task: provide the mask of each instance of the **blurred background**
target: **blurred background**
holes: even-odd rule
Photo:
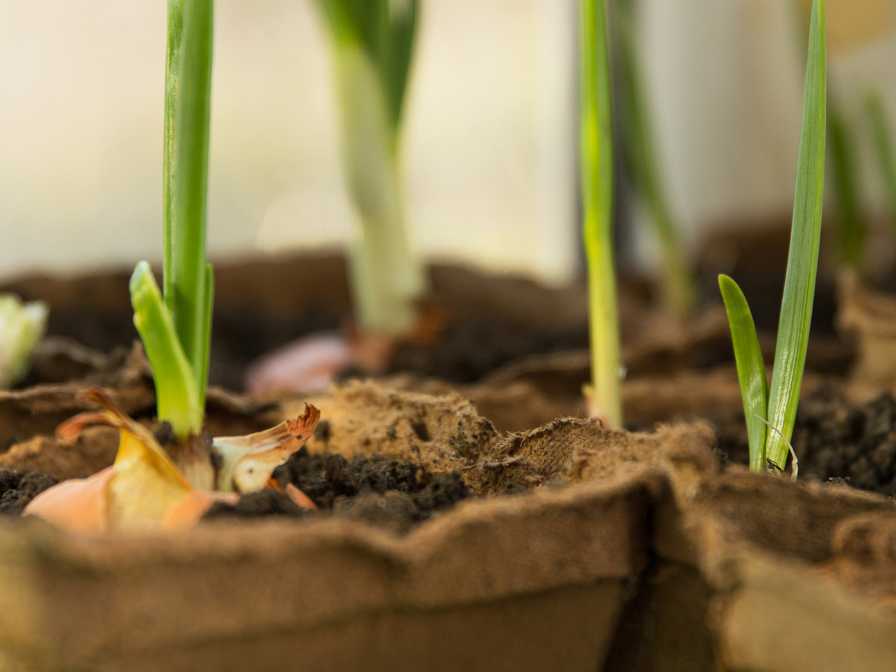
[[[549,281],[567,280],[579,270],[576,170],[576,2],[572,0],[426,0],[405,138],[408,206],[415,242],[428,256],[471,261],[491,268],[529,272]],[[0,0],[0,148],[0,275],[39,268],[66,270],[132,264],[138,258],[158,259],[161,254],[161,143],[166,3],[107,0]],[[691,246],[707,230],[789,213],[799,127],[804,43],[794,0],[641,0],[637,38],[657,142],[657,154],[673,209]],[[325,39],[309,0],[220,0],[217,4],[210,185],[209,248],[215,256],[340,244],[354,233],[353,213],[341,180],[336,119]],[[882,208],[886,198],[861,108],[868,90],[880,92],[896,129],[896,0],[828,0],[828,21],[835,92],[859,150],[863,200],[871,212]],[[630,200],[623,238],[631,244],[630,260],[651,263],[650,235],[636,202]]]

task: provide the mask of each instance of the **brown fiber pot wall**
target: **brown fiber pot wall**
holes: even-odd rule
[[[595,669],[607,647],[622,605],[625,582],[636,573],[639,560],[631,545],[642,526],[644,498],[636,482],[540,498],[523,506],[501,501],[469,505],[402,541],[355,523],[213,525],[184,537],[77,539],[31,525],[4,526],[0,533],[0,594],[3,652],[28,670],[187,670],[210,669],[394,670]]]
[[[720,470],[712,455],[700,449],[666,454],[664,467],[672,486],[658,506],[655,524],[654,562],[622,619],[619,634],[608,657],[607,670],[637,672],[792,672],[796,670],[835,672],[896,670],[896,503],[886,498],[863,494],[845,487],[795,482],[734,469]]]
[[[77,539],[33,525],[4,526],[0,533],[3,649],[9,659],[19,661],[29,669],[155,670],[162,660],[168,670],[225,669],[279,670],[428,669],[536,669],[593,670],[606,648],[622,603],[624,582],[637,572],[637,539],[646,499],[639,484],[630,481],[611,487],[587,488],[525,502],[490,502],[471,504],[401,541],[357,523],[214,525],[182,537]]]
[[[459,397],[405,393],[355,382],[318,401],[331,424],[328,451],[415,455],[431,470],[456,469],[479,496],[402,536],[356,521],[330,518],[288,522],[208,523],[186,534],[103,535],[94,539],[65,534],[31,519],[0,524],[0,642],[7,669],[48,670],[283,670],[599,670],[610,646],[626,599],[649,558],[651,508],[665,486],[656,467],[631,461],[626,456],[645,453],[660,454],[662,445],[704,445],[706,434],[683,426],[648,435],[611,432],[588,420],[562,420],[526,433],[500,433]],[[530,492],[509,496],[496,495],[512,484],[530,484]],[[417,440],[412,426],[427,422],[430,439]],[[46,441],[44,451],[67,449]],[[322,448],[317,438],[308,447]]]

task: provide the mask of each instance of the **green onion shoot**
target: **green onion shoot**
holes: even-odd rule
[[[884,103],[878,92],[870,92],[866,98],[865,103],[865,112],[872,132],[873,144],[876,149],[876,156],[878,165],[887,193],[890,222],[892,226],[896,228],[896,158],[894,158],[893,144]]]
[[[164,125],[163,188],[164,212],[164,297],[160,292],[147,262],[139,262],[132,276],[130,286],[135,325],[141,337],[154,375],[159,420],[169,422],[179,439],[198,434],[202,427],[208,374],[213,286],[212,269],[206,258],[206,234],[210,99],[213,39],[213,0],[169,0]]]
[[[606,0],[580,0],[580,96],[581,102],[580,125],[580,158],[584,216],[583,233],[588,269],[592,383],[587,393],[590,415],[604,419],[611,427],[622,427],[622,413],[620,393],[620,353],[612,225],[613,159],[607,14]]]
[[[826,81],[825,0],[813,0],[805,78],[803,117],[797,165],[794,204],[788,260],[768,402],[763,415],[763,384],[766,376],[753,323],[746,300],[734,281],[726,276],[720,276],[719,281],[728,316],[748,430],[751,469],[758,471],[768,467],[781,471],[785,470],[796,416],[809,336],[819,252],[824,188],[827,102]],[[767,427],[765,432],[758,429],[759,423]]]
[[[341,124],[343,169],[348,190],[361,223],[360,236],[351,249],[351,273],[358,321],[362,330],[390,335],[399,334],[412,326],[416,316],[416,302],[425,289],[424,267],[411,250],[404,203],[401,152],[401,134],[420,9],[418,0],[316,0],[330,41],[332,69],[337,92]]]
[[[635,36],[634,0],[624,0],[616,5],[616,35],[618,42],[616,52],[620,77],[618,92],[624,155],[633,186],[645,205],[659,244],[662,260],[662,293],[663,305],[670,314],[684,319],[692,311],[696,298],[695,282],[690,271],[681,238],[680,226],[673,215],[660,169],[653,137],[654,130],[650,116],[650,107],[645,92]]]

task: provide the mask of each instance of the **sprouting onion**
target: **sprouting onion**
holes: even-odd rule
[[[209,358],[213,285],[212,269],[206,258],[206,225],[211,73],[213,42],[213,0],[169,0],[163,172],[164,210],[164,304],[147,262],[138,263],[131,280],[131,298],[134,311],[134,322],[144,344],[154,375],[159,420],[170,422],[179,438],[199,433],[202,427]]]
[[[415,319],[415,303],[426,287],[421,261],[411,251],[403,195],[403,178],[401,156],[401,133],[419,14],[418,0],[316,0],[331,43],[332,68],[338,97],[342,134],[342,152],[346,184],[361,223],[360,237],[351,248],[351,276],[359,325],[366,331],[396,335],[408,329]]]
[[[720,285],[727,310],[747,422],[752,468],[758,471],[766,467],[785,470],[797,409],[808,344],[819,252],[824,187],[827,101],[826,84],[825,0],[813,0],[804,93],[804,102],[789,253],[768,402],[764,417],[758,416],[762,406],[760,379],[764,381],[765,374],[747,304],[735,282],[724,276],[720,277]],[[757,423],[767,424],[767,431],[759,432]]]
[[[588,270],[592,381],[588,394],[590,415],[603,419],[616,428],[622,426],[622,413],[620,393],[620,353],[612,225],[613,156],[606,0],[580,0],[580,97],[581,101],[580,158],[584,216],[583,231]]]

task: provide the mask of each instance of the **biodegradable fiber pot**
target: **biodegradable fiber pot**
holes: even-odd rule
[[[0,525],[0,628],[4,669],[51,670],[415,670],[597,670],[602,664],[629,589],[648,559],[650,505],[665,486],[658,469],[628,460],[672,444],[696,449],[708,443],[707,433],[680,426],[649,435],[611,432],[588,420],[560,420],[528,433],[502,434],[456,395],[438,397],[392,391],[371,383],[355,383],[317,400],[329,427],[308,444],[312,451],[393,455],[414,459],[432,472],[458,471],[476,497],[403,536],[353,520],[321,517],[297,521],[207,523],[187,534],[114,534],[93,538],[68,535],[32,519]],[[599,479],[601,464],[611,460],[613,476]]]
[[[896,667],[896,502],[841,486],[804,483],[750,473],[740,468],[720,469],[713,455],[703,448],[682,450],[672,445],[661,460],[672,487],[664,491],[668,499],[659,503],[654,524],[654,562],[626,610],[605,669],[632,672],[791,672],[795,670],[885,672]],[[652,451],[635,459],[657,461],[657,455]]]

